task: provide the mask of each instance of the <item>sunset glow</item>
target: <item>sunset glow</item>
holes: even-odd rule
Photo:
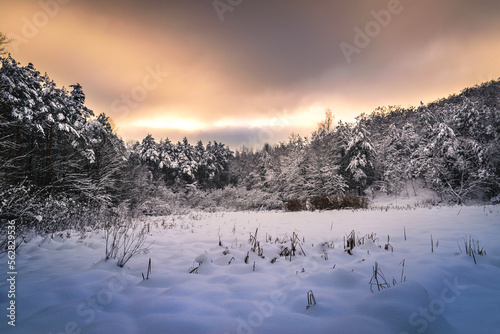
[[[163,118],[165,119],[156,119],[141,121],[134,125],[134,124],[129,126],[135,126],[144,128],[159,129],[176,129],[184,131],[189,132],[200,130],[206,127],[207,125],[193,120],[183,119],[169,119]]]
[[[0,307],[3,311],[0,333],[118,333],[122,334],[289,333],[500,333],[500,246],[500,0],[134,0],[3,0],[0,9],[0,256],[3,260]]]
[[[265,138],[274,142],[285,140],[292,131],[308,136],[322,118],[326,108],[332,109],[336,120],[352,121],[360,112],[369,113],[379,106],[400,105],[404,107],[426,103],[500,76],[500,2],[490,1],[401,1],[390,12],[391,0],[356,3],[344,1],[275,1],[271,4],[263,1],[244,2],[221,15],[211,3],[191,0],[177,1],[118,2],[72,1],[65,4],[55,0],[44,2],[19,1],[2,4],[0,30],[15,41],[7,49],[16,60],[25,65],[31,61],[39,71],[46,72],[60,87],[78,83],[83,86],[89,107],[97,114],[103,112],[111,117],[125,140],[139,140],[151,133],[157,138],[182,139],[185,135],[192,141],[222,140],[232,147],[264,144],[256,132],[259,128],[272,129],[273,135]],[[379,13],[393,13],[386,17]],[[349,45],[348,52],[342,46]]]

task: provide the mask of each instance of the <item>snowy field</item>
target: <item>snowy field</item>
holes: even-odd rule
[[[271,212],[252,213],[194,213],[184,216],[150,218],[144,222],[151,229],[147,240],[154,243],[148,252],[135,256],[121,269],[114,260],[104,261],[105,243],[103,231],[65,233],[46,240],[35,238],[23,246],[17,257],[16,328],[9,326],[4,314],[0,326],[1,333],[302,333],[500,333],[500,206],[477,206],[403,210],[305,212],[295,213]],[[464,236],[479,241],[487,255],[467,256],[464,243]],[[0,306],[5,314],[8,306],[6,278],[0,284]],[[377,276],[384,289],[369,284],[376,261],[385,278]],[[350,255],[344,251],[344,241],[353,229],[356,236],[356,244]],[[152,262],[152,272],[146,281],[141,276],[147,274],[149,257]],[[282,256],[292,249],[292,238],[295,245],[295,256]],[[312,291],[311,303],[308,308],[308,291]],[[249,241],[258,229],[256,240]]]

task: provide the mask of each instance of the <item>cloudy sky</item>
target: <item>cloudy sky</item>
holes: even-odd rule
[[[432,101],[473,85],[500,77],[500,0],[385,0],[377,1],[303,0],[150,0],[146,1],[48,0],[33,1],[7,0],[0,5],[0,30],[15,40],[8,48],[13,57],[24,65],[31,61],[39,71],[46,72],[61,87],[79,82],[86,92],[87,104],[96,114],[104,112],[113,118],[119,134],[126,140],[141,139],[151,132],[157,140],[168,137],[172,140],[179,140],[186,135],[191,142],[201,139],[222,141],[234,148],[284,140],[293,132],[308,136],[323,117],[325,108],[331,108],[337,120],[351,121],[362,112],[369,113],[382,104],[408,106]]]

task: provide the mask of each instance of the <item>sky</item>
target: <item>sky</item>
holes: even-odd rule
[[[80,83],[86,95],[86,105],[97,114],[104,112],[111,117],[119,135],[125,140],[140,140],[150,133],[158,140],[168,138],[175,142],[186,136],[192,144],[198,140],[224,142],[234,149],[244,146],[258,147],[266,142],[273,143],[286,140],[292,132],[308,136],[323,118],[326,108],[331,109],[336,120],[351,122],[361,113],[371,113],[376,107],[389,105],[414,106],[458,93],[465,88],[500,77],[500,0],[387,0],[365,1],[315,0],[169,0],[123,1],[43,0],[37,1],[7,0],[0,3],[0,30],[13,40],[7,50],[23,66],[30,62],[42,73],[46,72],[60,87]]]

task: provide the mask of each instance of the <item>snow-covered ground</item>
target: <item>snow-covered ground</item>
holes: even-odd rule
[[[39,237],[24,245],[17,256],[16,327],[10,327],[4,314],[0,323],[0,333],[453,333],[500,333],[500,206],[476,206],[405,210],[304,212],[296,213],[269,212],[252,213],[194,213],[184,216],[150,218],[144,223],[150,226],[148,241],[155,241],[149,252],[132,258],[123,268],[116,267],[116,260],[103,261],[105,250],[104,234],[100,231],[57,235],[43,243]],[[471,257],[464,254],[464,236],[479,240],[487,255]],[[390,287],[380,290],[369,284],[376,261]],[[350,255],[344,251],[344,239],[353,229],[359,242]],[[298,237],[296,256],[286,258],[278,255],[285,246],[290,249],[294,232]],[[0,307],[6,315],[8,304],[6,279],[0,285]],[[263,251],[263,257],[252,251],[249,238],[258,229],[257,238]],[[142,273],[146,274],[149,257],[152,261],[152,272],[148,280],[142,280]],[[307,292],[311,290],[317,303],[308,308]],[[7,273],[5,255],[2,261]],[[388,235],[390,245],[385,251]],[[431,234],[434,242],[432,253]]]

